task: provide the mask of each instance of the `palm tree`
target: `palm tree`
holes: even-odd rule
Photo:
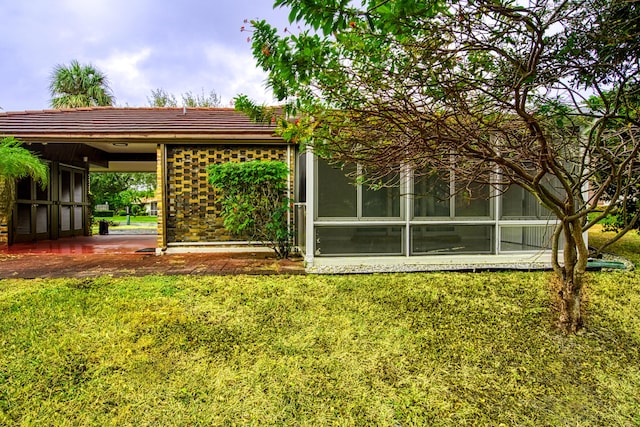
[[[54,69],[51,76],[50,91],[52,97],[51,106],[56,109],[65,108],[72,108],[96,106],[109,106],[113,105],[114,99],[106,76],[90,64],[86,65],[82,65],[76,60],[72,60],[69,66],[61,65],[57,65]]]
[[[30,177],[41,184],[44,189],[48,183],[49,174],[47,165],[40,158],[21,146],[22,142],[12,137],[6,137],[0,140],[0,223],[4,217],[6,221],[11,214],[15,196],[15,185],[18,180],[23,178]]]

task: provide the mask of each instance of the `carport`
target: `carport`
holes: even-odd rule
[[[28,180],[19,183],[12,218],[0,218],[0,245],[11,246],[20,244],[91,236],[89,173],[106,172],[155,172],[157,176],[158,232],[153,245],[146,244],[144,249],[153,248],[159,253],[172,248],[187,250],[191,248],[241,246],[249,242],[237,242],[224,230],[215,194],[207,183],[206,166],[212,163],[261,159],[286,161],[293,170],[294,153],[291,147],[275,136],[273,126],[253,123],[243,114],[228,108],[130,108],[97,107],[89,108],[0,113],[0,137],[13,136],[23,141],[26,148],[41,156],[50,166],[50,185],[44,190]]]

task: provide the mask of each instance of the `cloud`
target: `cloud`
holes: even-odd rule
[[[135,51],[127,52],[117,51],[103,59],[95,61],[96,66],[107,75],[112,90],[116,98],[116,104],[121,105],[140,106],[146,104],[146,99],[142,97],[145,91],[149,93],[153,87],[149,81],[148,77],[143,71],[144,63],[151,57],[152,49],[147,47]]]
[[[265,88],[264,83],[266,79],[266,74],[257,67],[248,47],[245,52],[239,52],[219,44],[211,44],[205,48],[205,53],[206,63],[210,69],[210,80],[216,87],[223,99],[229,101],[238,94],[246,94],[251,98],[259,102],[272,103],[273,99],[271,92]]]
[[[49,103],[48,87],[51,73],[55,65],[77,60],[82,64],[93,64],[107,75],[118,105],[146,106],[152,89],[162,88],[179,98],[187,91],[200,94],[215,90],[226,105],[241,92],[260,102],[272,103],[271,94],[264,86],[266,75],[256,67],[245,33],[239,32],[244,19],[264,18],[281,27],[286,26],[286,9],[272,10],[272,1],[240,0],[182,0],[178,2],[154,2],[150,0],[46,0],[0,1],[0,14],[4,19],[0,32],[0,47],[6,66],[0,68],[0,106],[8,111],[47,108]]]

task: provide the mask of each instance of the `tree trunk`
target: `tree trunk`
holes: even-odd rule
[[[559,327],[565,333],[575,333],[582,328],[583,324],[582,311],[582,297],[588,257],[588,249],[582,233],[582,229],[580,221],[570,221],[564,223],[564,235],[565,239],[564,250],[564,265],[560,272],[558,282]]]

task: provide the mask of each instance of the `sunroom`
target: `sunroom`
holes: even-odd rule
[[[358,184],[352,177],[364,174],[362,166],[347,166],[339,169],[309,152],[301,154],[299,170],[304,176],[299,177],[298,190],[303,185],[305,191],[298,191],[298,222],[304,221],[305,228],[298,227],[298,244],[305,257],[308,271],[320,273],[405,271],[497,269],[505,268],[534,269],[550,267],[552,237],[556,222],[554,215],[540,204],[533,196],[519,187],[512,187],[503,193],[486,184],[466,184],[462,189],[452,173],[442,176],[415,174],[409,168],[399,167],[397,172],[390,174],[387,182],[375,189],[366,184]]]

